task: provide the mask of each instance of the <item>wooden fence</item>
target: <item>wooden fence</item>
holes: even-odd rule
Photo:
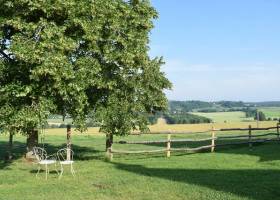
[[[210,130],[202,132],[190,132],[182,131],[178,132],[172,131],[159,132],[151,133],[147,133],[147,135],[166,134],[167,138],[163,140],[137,141],[121,141],[113,142],[113,136],[107,136],[107,143],[110,145],[107,145],[107,156],[110,160],[113,158],[113,154],[139,154],[152,153],[165,152],[167,157],[171,157],[171,152],[189,152],[193,153],[209,149],[214,152],[216,147],[232,145],[244,144],[248,144],[249,148],[252,150],[253,144],[266,142],[273,141],[280,141],[280,132],[279,134],[280,123],[276,123],[278,124],[274,127],[260,128],[254,128],[250,125],[246,128],[233,128],[215,129],[214,127]],[[165,144],[166,148],[159,149],[153,150],[129,151],[125,150],[117,150],[113,149],[113,144],[117,144],[116,143],[125,145],[126,144]],[[197,139],[172,139],[172,135],[185,134],[197,134],[200,133],[211,133],[211,137],[207,138]],[[200,146],[195,148],[172,148],[172,143],[187,143],[189,142],[209,142],[209,145]],[[248,131],[248,134],[244,135],[239,135],[217,136],[216,133],[219,132],[226,132],[229,131]],[[277,130],[273,133],[268,133],[253,135],[253,131],[267,131],[270,130]],[[242,139],[242,141],[238,141],[225,143],[219,143],[216,141],[226,140],[228,139]],[[263,138],[259,139],[266,136],[275,136],[277,137]],[[134,135],[141,135],[135,133]]]

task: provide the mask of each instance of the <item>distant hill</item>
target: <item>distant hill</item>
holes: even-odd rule
[[[169,112],[175,114],[175,113],[198,112],[217,112],[238,111],[242,111],[246,108],[251,107],[280,107],[280,101],[255,102],[230,101],[217,101],[213,102],[199,101],[192,100],[190,101],[169,101]]]
[[[213,107],[213,103],[209,102],[199,101],[169,101],[169,111],[172,113],[184,113],[193,111],[195,109],[206,108]]]
[[[170,112],[174,114],[198,111],[199,112],[217,112],[241,110],[239,109],[242,108],[246,107],[246,103],[245,103],[241,101],[221,101],[213,102],[197,101],[193,100],[191,101],[169,101],[169,112]]]
[[[154,115],[150,114],[147,114],[148,119],[150,124],[156,124],[159,120],[163,125],[166,121],[167,124],[187,124],[206,123],[210,123],[213,121],[209,114],[219,115],[219,112],[233,112],[233,114],[238,114],[237,110],[238,111],[244,113],[244,118],[252,118],[252,119],[256,116],[257,110],[265,113],[269,120],[279,120],[279,115],[280,105],[280,101],[254,102],[230,101],[220,101],[210,102],[193,100],[189,101],[174,101],[170,100],[168,110],[164,112],[159,112]],[[65,122],[62,121],[62,116],[56,115],[52,115],[49,119],[49,127],[64,127],[66,123],[71,123],[71,119],[66,118]],[[100,124],[97,122],[93,122],[89,121],[87,125],[90,127],[97,126]],[[225,122],[225,119],[221,120]],[[279,107],[279,108],[273,108],[275,107]]]
[[[250,106],[265,107],[280,107],[280,101],[268,101],[264,102],[249,102],[245,103],[250,105]]]

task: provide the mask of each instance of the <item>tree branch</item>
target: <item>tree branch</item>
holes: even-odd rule
[[[10,58],[4,51],[0,49],[0,54],[5,58],[10,61],[12,61],[14,60]]]

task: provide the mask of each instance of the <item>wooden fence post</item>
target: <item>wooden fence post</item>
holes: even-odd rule
[[[170,152],[171,146],[171,135],[172,134],[168,133],[167,138],[167,147],[166,156],[169,158],[171,154],[171,150]]]
[[[252,148],[252,129],[251,131],[252,127],[250,124],[249,126],[248,139],[250,151]]]
[[[211,147],[211,152],[214,152],[215,148],[215,135],[214,126],[212,126],[212,134]]]
[[[113,143],[113,134],[106,134],[106,159],[110,161],[114,160],[113,159],[112,147]]]

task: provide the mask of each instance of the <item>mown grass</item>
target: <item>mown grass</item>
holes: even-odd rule
[[[73,178],[69,172],[64,174],[60,181],[57,175],[52,170],[48,180],[44,180],[44,171],[40,174],[38,179],[35,178],[36,166],[26,161],[22,156],[25,149],[25,136],[16,136],[14,155],[16,159],[8,164],[2,160],[5,152],[8,136],[0,136],[0,200],[15,200],[52,199],[67,200],[77,199],[86,200],[137,199],[161,199],[208,200],[218,199],[222,200],[226,199],[251,200],[278,199],[280,194],[280,155],[280,144],[276,142],[255,146],[250,151],[247,145],[216,149],[215,153],[208,152],[195,154],[173,153],[170,158],[166,158],[164,154],[134,155],[115,155],[113,162],[106,162],[104,158],[105,136],[101,134],[73,134],[72,139],[77,177]],[[46,134],[45,147],[49,153],[54,153],[60,148],[65,146],[65,135],[51,130],[52,134]],[[122,140],[154,140],[165,138],[167,135],[141,135],[143,136],[115,137],[115,141]],[[132,149],[163,148],[158,145],[136,145],[132,146],[122,145],[114,145],[114,148]],[[174,135],[175,138],[185,138],[208,137],[208,134],[203,134],[193,135]],[[238,133],[219,133],[222,134],[248,134],[245,132]]]

